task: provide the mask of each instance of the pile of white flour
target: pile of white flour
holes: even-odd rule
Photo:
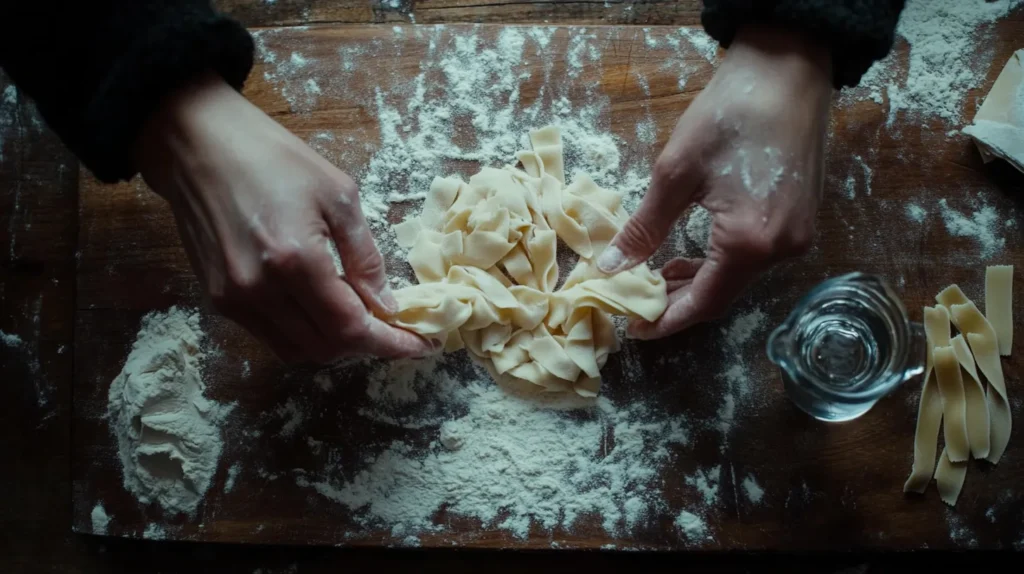
[[[114,380],[109,389],[107,414],[111,430],[116,435],[123,472],[125,488],[144,504],[156,503],[168,514],[193,514],[206,492],[215,473],[223,445],[219,425],[232,409],[205,398],[201,366],[204,355],[201,346],[204,338],[198,312],[172,306],[167,312],[153,312],[143,317],[140,330],[120,374]]]

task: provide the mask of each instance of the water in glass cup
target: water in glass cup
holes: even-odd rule
[[[852,420],[866,413],[880,398],[923,371],[925,362],[925,339],[922,325],[910,322],[902,302],[892,289],[879,277],[858,272],[836,277],[817,286],[805,296],[782,324],[773,331],[768,340],[768,357],[781,368],[786,393],[797,406],[817,419],[833,422]]]

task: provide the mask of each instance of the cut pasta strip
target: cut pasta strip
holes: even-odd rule
[[[942,421],[942,405],[933,371],[931,347],[929,344],[927,363],[924,379],[924,383],[921,395],[914,444],[914,459],[911,473],[904,485],[904,492],[912,492],[923,493],[931,480],[935,469],[936,457],[936,447],[939,431]]]
[[[911,473],[904,485],[904,492],[912,492],[923,493],[931,480],[936,466],[936,446],[943,415],[942,404],[933,370],[933,350],[935,338],[949,337],[949,321],[942,325],[940,312],[930,307],[924,309],[926,341],[926,363],[914,441],[914,460]]]
[[[973,357],[966,341],[962,335],[958,335],[951,340],[951,345],[963,371],[967,373],[967,377],[963,379],[966,408],[966,418],[968,438],[972,457],[976,459],[985,459],[990,453],[990,427],[988,402],[986,398],[984,388],[978,376]]]
[[[924,308],[924,324],[929,343],[929,347],[940,347],[949,346],[951,340],[950,317],[948,310],[944,307],[940,306]]]
[[[936,296],[936,301],[949,312],[952,322],[958,329],[962,330],[959,325],[956,318],[952,316],[952,305],[967,304],[969,300],[957,284],[953,284],[940,291]]]
[[[1007,446],[1012,428],[1011,413],[1000,360],[996,335],[991,325],[972,302],[952,306],[952,315],[959,323],[972,351],[978,367],[990,384],[986,397],[989,406],[990,424],[990,451],[987,459],[994,464],[998,463]]]
[[[970,451],[966,420],[966,405],[960,365],[953,350],[950,346],[934,347],[933,354],[934,367],[938,384],[939,393],[942,402],[944,423],[943,429],[947,451],[950,461],[954,462],[967,461]]]
[[[1007,356],[1011,354],[1013,334],[1012,291],[1013,265],[1009,265],[987,266],[985,281],[985,314],[996,334],[1000,355]]]
[[[968,465],[967,461],[957,462],[952,462],[948,455],[948,451],[944,449],[939,459],[938,465],[935,472],[936,486],[941,500],[950,506],[954,506],[962,489],[964,482]]]

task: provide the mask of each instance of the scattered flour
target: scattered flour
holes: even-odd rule
[[[91,516],[92,530],[93,534],[102,535],[107,534],[109,525],[111,518],[106,512],[102,504],[103,503],[97,503],[91,511]]]
[[[718,43],[705,32],[703,28],[691,27],[681,27],[678,32],[680,37],[686,39],[697,53],[703,57],[709,62],[715,62],[717,58]]]
[[[745,478],[742,483],[742,486],[747,499],[754,504],[759,504],[763,499],[765,493],[763,489],[756,481],[755,476],[751,475]]]
[[[717,502],[720,483],[721,471],[721,466],[719,465],[708,470],[704,471],[698,469],[694,474],[686,477],[685,481],[687,485],[695,487],[702,498],[705,506],[712,506]]]
[[[992,206],[983,203],[972,213],[968,215],[960,212],[949,206],[946,199],[942,197],[939,201],[942,216],[948,233],[953,236],[970,238],[976,241],[980,246],[980,255],[984,258],[990,257],[1000,251],[1005,247],[1006,240],[998,234],[1004,227],[1003,220]]]
[[[923,223],[925,218],[927,215],[927,211],[918,204],[912,202],[907,204],[905,208],[907,217],[912,220],[918,223]]]
[[[753,336],[765,328],[768,317],[758,306],[749,311],[739,312],[729,325],[721,330],[724,340],[723,349],[726,355],[724,364],[729,366],[716,377],[724,380],[726,384],[718,410],[715,426],[722,434],[722,441],[720,449],[723,454],[728,450],[730,433],[736,418],[738,399],[745,399],[750,396],[752,389],[752,381],[744,354]]]
[[[598,514],[606,531],[618,532],[637,524],[661,505],[659,471],[670,461],[678,447],[689,443],[686,420],[659,415],[654,408],[640,403],[620,405],[602,396],[583,409],[551,408],[513,395],[492,384],[483,369],[474,367],[475,377],[458,377],[463,382],[431,388],[425,400],[445,404],[452,414],[444,416],[429,444],[395,441],[373,458],[348,480],[311,480],[301,476],[296,481],[358,512],[358,519],[366,525],[387,524],[395,535],[444,529],[431,519],[441,507],[453,514],[478,519],[487,527],[504,529],[523,539],[533,527],[549,531],[558,527],[571,529],[581,515]],[[446,376],[436,373],[430,378],[443,380]],[[437,365],[437,372],[450,368],[445,365]],[[379,397],[389,396],[383,388]]]
[[[863,173],[865,193],[869,196],[872,194],[872,184],[873,170],[861,156],[856,154],[852,156],[854,160],[859,166]]]
[[[313,134],[309,145],[343,167],[350,152],[360,157],[349,166],[360,187],[360,202],[389,268],[399,270],[399,281],[412,277],[390,225],[423,198],[435,175],[472,175],[483,165],[500,166],[524,146],[527,130],[552,123],[562,129],[567,176],[586,171],[600,186],[620,192],[626,209],[634,209],[649,182],[652,147],[657,138],[657,126],[649,109],[638,119],[635,133],[612,135],[606,114],[610,103],[593,71],[602,67],[602,52],[618,45],[618,34],[603,28],[573,28],[570,34],[556,37],[554,26],[508,27],[494,38],[479,28],[424,26],[405,31],[403,35],[427,45],[414,78],[382,70],[370,63],[402,49],[404,41],[395,36],[340,47],[337,61],[324,56],[308,57],[296,38],[269,29],[254,33],[266,80],[274,84],[296,111],[303,112],[322,98],[341,98],[374,111],[379,125],[379,140],[374,143],[372,134],[322,138]],[[682,52],[680,40],[709,60],[714,60],[714,43],[700,30],[684,30],[670,34],[675,51]],[[680,76],[696,68],[692,59],[677,58]],[[579,77],[573,82],[562,81],[565,74]],[[374,91],[361,91],[363,86],[375,86]]]
[[[675,525],[688,540],[693,541],[711,539],[707,531],[707,527],[704,521],[701,517],[683,509],[675,520]]]
[[[204,355],[201,345],[205,336],[201,329],[198,312],[172,306],[167,312],[151,312],[143,317],[140,330],[120,374],[115,378],[109,389],[107,418],[118,443],[125,488],[144,504],[157,503],[167,512],[193,514],[208,489],[223,447],[220,425],[233,407],[220,405],[202,396],[205,389],[201,368]]]
[[[1005,16],[1021,4],[1023,0],[909,0],[901,17],[897,32],[910,46],[910,58],[906,77],[902,84],[893,79],[888,85],[890,124],[899,111],[924,116],[936,116],[954,124],[962,123],[962,104],[968,90],[977,86],[989,70],[993,55],[989,42],[978,41],[978,33],[990,31],[990,24]]]
[[[845,188],[848,199],[855,199],[856,195],[856,178],[851,174],[847,176],[847,177],[844,183],[844,188]]]
[[[945,516],[949,532],[950,540],[961,546],[970,548],[974,548],[978,546],[978,541],[975,534],[965,523],[963,519],[950,509],[946,509]]]
[[[23,345],[23,341],[19,335],[15,334],[9,334],[0,330],[0,342],[7,346],[12,348],[19,347]]]
[[[153,540],[163,540],[167,538],[167,533],[165,528],[155,523],[149,523],[146,527],[142,535],[144,539]]]
[[[712,216],[709,210],[699,205],[694,205],[691,209],[685,225],[686,236],[691,241],[696,244],[701,254],[705,254],[710,240],[712,221]]]
[[[305,414],[296,403],[293,398],[289,398],[283,405],[277,407],[275,411],[278,416],[286,419],[279,432],[279,436],[286,437],[291,437],[297,429],[305,420]]]
[[[847,102],[869,100],[883,105],[887,94],[889,102],[889,126],[901,112],[918,117],[938,117],[952,124],[963,124],[963,103],[969,90],[978,86],[991,67],[993,52],[989,38],[992,32],[992,24],[1023,4],[1024,0],[908,0],[897,27],[897,35],[909,44],[909,60],[904,74],[901,68],[902,54],[897,45],[889,56],[871,67],[856,88],[844,90],[840,99]]]
[[[240,463],[234,463],[228,470],[228,475],[225,482],[224,488],[224,492],[227,493],[231,492],[234,489],[238,475],[240,474],[241,468]]]

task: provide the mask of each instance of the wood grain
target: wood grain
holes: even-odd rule
[[[532,1],[512,0],[341,0],[278,0],[271,2],[256,0],[215,0],[216,7],[250,27],[263,27],[313,24],[410,23],[427,24],[450,23],[530,23],[586,25],[599,24],[658,25],[699,25],[700,0],[536,0]]]
[[[167,205],[137,182],[103,189],[85,173],[81,178],[72,461],[75,529],[88,533],[91,507],[100,500],[114,517],[111,534],[138,538],[148,523],[166,524],[171,538],[186,540],[372,546],[398,543],[386,528],[360,528],[350,511],[297,484],[297,476],[329,476],[336,461],[358,461],[393,440],[414,440],[417,435],[358,416],[358,408],[366,405],[364,368],[332,369],[333,390],[327,393],[310,383],[316,369],[284,369],[240,329],[207,312],[204,324],[220,351],[210,362],[207,374],[213,399],[239,403],[226,433],[227,447],[218,473],[197,520],[165,519],[156,508],[142,508],[122,489],[114,442],[103,418],[108,383],[118,372],[144,313],[176,304],[203,306],[201,293],[180,246]],[[682,479],[699,468],[722,467],[721,500],[707,517],[716,539],[699,547],[728,550],[799,550],[955,548],[966,543],[950,535],[952,520],[967,527],[982,548],[1010,548],[1020,536],[1023,500],[1014,483],[1024,468],[1019,449],[1024,432],[1015,431],[1008,454],[997,468],[972,468],[959,504],[952,515],[935,496],[905,497],[900,489],[910,468],[918,380],[908,384],[855,423],[830,426],[813,421],[790,405],[761,349],[764,331],[738,356],[724,352],[722,329],[729,318],[663,341],[634,346],[631,359],[649,368],[631,388],[622,388],[624,362],[617,356],[606,369],[606,394],[614,400],[645,398],[696,421],[713,421],[721,404],[722,382],[714,375],[736,360],[744,360],[751,373],[758,403],[741,408],[727,445],[715,429],[696,428],[694,442],[661,472],[667,508],[626,535],[614,536],[602,530],[598,517],[584,517],[572,531],[534,529],[526,541],[466,518],[439,513],[452,531],[420,536],[423,546],[489,548],[598,548],[606,544],[662,550],[687,548],[670,523],[679,510],[699,506],[699,494]],[[1004,218],[1020,218],[1021,179],[996,166],[984,166],[966,138],[947,138],[940,123],[901,120],[887,130],[885,111],[874,103],[836,104],[831,125],[826,198],[818,219],[819,234],[810,255],[777,268],[753,285],[737,308],[761,308],[776,325],[805,291],[825,278],[856,269],[882,274],[897,286],[915,319],[940,287],[958,281],[970,295],[980,297],[984,263],[1024,264],[1024,244],[1018,232],[1007,231],[1005,248],[990,260],[981,260],[971,239],[950,236],[938,215],[939,199],[968,214],[978,200],[994,206]],[[379,141],[373,88],[410,80],[420,67],[428,36],[408,27],[400,36],[389,27],[353,26],[271,30],[261,36],[267,50],[286,53],[300,46],[306,59],[331,64],[343,46],[384,45],[389,55],[382,75],[377,53],[363,53],[343,90],[335,90],[329,76],[317,101],[290,101],[285,92],[306,78],[282,79],[268,63],[257,66],[245,94],[305,140],[327,130],[337,140]],[[683,56],[694,70],[681,89],[677,75],[666,71],[667,43],[640,51],[644,32],[636,28],[592,27],[604,56],[574,82],[598,82],[605,97],[607,129],[626,143],[626,162],[654,153],[664,144],[676,119],[710,77],[714,68],[693,51]],[[308,407],[307,421],[293,437],[276,436],[282,421],[267,415],[290,399]],[[339,146],[322,151],[343,168],[357,175],[376,147]],[[657,142],[650,146],[635,144],[635,126],[647,113],[657,123]],[[740,483],[751,474],[766,490],[765,502],[756,506],[744,498]],[[444,37],[473,33],[491,43],[502,28],[449,26]],[[553,61],[561,63],[575,29],[560,28],[552,39]],[[928,207],[930,216],[922,225],[910,221],[903,210],[910,199]],[[235,489],[225,494],[226,469],[237,462],[244,469]],[[1019,380],[1019,358],[1005,364],[1011,396]],[[967,98],[968,110],[995,78],[996,70]],[[996,44],[994,62],[1005,60],[1013,46],[1004,39]],[[1024,32],[1018,21],[1000,26],[1000,39]],[[523,102],[538,96],[540,82],[525,82]],[[873,170],[868,183],[855,155],[867,161]],[[848,199],[845,181],[852,176],[857,197]],[[309,448],[306,435],[326,445],[321,451]],[[660,40],[673,29],[653,28],[649,33]],[[995,523],[984,517],[990,507],[996,508]],[[252,374],[242,377],[242,362],[248,361]],[[552,77],[567,75],[556,62]],[[453,164],[449,168],[475,171],[469,165]],[[693,358],[667,364],[663,357]],[[649,95],[636,79],[648,81]]]

